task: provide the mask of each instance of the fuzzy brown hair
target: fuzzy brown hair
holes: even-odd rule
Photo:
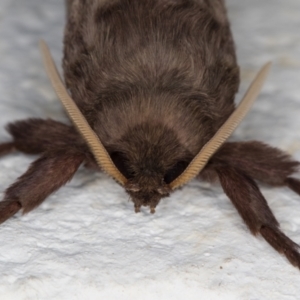
[[[63,67],[66,86],[84,118],[106,149],[110,158],[126,180],[125,189],[134,203],[136,213],[143,206],[149,206],[152,213],[162,197],[168,196],[172,190],[168,184],[182,173],[204,145],[210,140],[234,111],[234,97],[239,87],[239,68],[237,64],[234,45],[223,0],[89,0],[67,0],[67,22],[65,31]],[[225,143],[210,159],[198,175],[199,179],[211,181],[219,180],[224,190],[253,234],[260,234],[278,251],[284,254],[292,264],[300,268],[300,256],[297,245],[281,232],[277,221],[259,190],[255,180],[278,186],[286,185],[300,194],[300,181],[290,176],[298,170],[299,163],[281,151],[258,142]],[[4,199],[0,204],[0,224],[20,210],[26,213],[41,203],[47,196],[70,180],[82,162],[87,166],[97,167],[96,158],[76,128],[51,120],[30,119],[9,124],[8,129],[14,140],[0,145],[0,155],[15,150],[41,155],[19,179],[6,190]]]

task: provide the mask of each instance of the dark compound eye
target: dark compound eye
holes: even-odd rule
[[[185,170],[189,163],[185,161],[180,161],[176,163],[172,168],[168,170],[164,177],[164,180],[166,184],[168,184],[170,183],[175,179]]]
[[[128,166],[129,163],[128,160],[123,153],[119,152],[112,152],[110,155],[111,158],[115,165],[124,176],[128,179],[132,178],[134,176],[133,172],[131,172]]]

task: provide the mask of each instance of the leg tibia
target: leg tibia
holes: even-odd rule
[[[49,151],[60,149],[72,149],[76,148],[80,150],[83,149],[84,151],[87,149],[81,137],[74,127],[70,126],[64,124],[50,119],[46,120],[40,119],[30,119],[22,121],[18,121],[7,125],[8,132],[12,135],[15,148],[25,153],[32,154],[38,154]]]
[[[242,172],[250,177],[268,184],[278,186],[286,185],[286,179],[298,170],[300,163],[292,159],[291,156],[276,148],[271,147],[260,142],[254,141],[249,142],[245,142],[225,143],[212,159],[212,163],[219,163],[233,167],[242,171]]]
[[[241,171],[249,177],[274,186],[283,186],[285,185],[300,195],[300,180],[290,177],[290,176],[299,170],[300,163],[294,160],[287,154],[278,149],[269,146],[253,140],[253,142],[247,142],[225,143],[219,151],[214,156],[209,163],[212,167],[220,165],[232,167]]]
[[[258,234],[262,225],[267,224],[276,227],[278,226],[278,223],[271,211],[264,197],[261,193],[258,187],[254,181],[250,178],[239,171],[231,167],[217,167],[216,169],[219,179],[224,191],[236,208],[250,230],[254,234]]]
[[[6,190],[3,202],[0,202],[0,222],[3,222],[21,208],[22,208],[24,213],[28,212],[44,201],[46,197],[52,193],[70,180],[84,159],[83,155],[68,152],[58,153],[46,153],[40,158],[34,162],[32,164],[26,172],[12,185]]]
[[[14,149],[15,151],[15,146],[13,142],[10,142],[6,143],[0,144],[0,156],[2,156],[7,154],[13,151]]]
[[[277,228],[265,226],[261,226],[260,233],[271,246],[280,253],[285,255],[292,265],[299,268],[300,270],[300,259],[299,246],[286,236]]]
[[[19,201],[15,201],[11,199],[12,200],[4,201],[0,202],[0,224],[2,223],[19,211],[22,207],[21,203]]]
[[[242,172],[231,167],[219,166],[220,167],[215,167],[215,169],[225,193],[226,193],[253,234],[260,233],[271,246],[279,252],[285,255],[292,264],[300,269],[300,259],[299,246],[291,240],[280,231],[278,223],[268,205],[265,199],[259,190],[254,180],[243,174]]]

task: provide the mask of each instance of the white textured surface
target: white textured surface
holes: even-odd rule
[[[260,237],[256,238],[251,235],[220,187],[208,185],[194,181],[160,204],[155,215],[151,215],[146,211],[136,215],[124,191],[104,175],[81,169],[70,183],[46,200],[39,208],[24,216],[18,215],[0,226],[0,299],[210,299],[283,300],[300,299],[300,272],[275,251]],[[268,59],[274,62],[271,74],[261,96],[250,114],[236,132],[233,139],[238,140],[258,139],[284,149],[300,159],[300,0],[278,0],[250,1],[228,0],[227,4],[238,51],[239,62],[243,70],[241,92],[245,90],[256,70]],[[57,62],[61,60],[62,38],[64,22],[64,6],[62,0],[0,0],[0,141],[6,141],[10,138],[3,128],[7,122],[30,117],[49,117],[64,121],[64,115],[44,72],[37,46],[39,38],[47,39]],[[284,232],[300,244],[300,197],[286,189],[261,187]],[[33,158],[22,154],[13,154],[0,159],[0,185],[1,197],[6,187],[24,172]]]

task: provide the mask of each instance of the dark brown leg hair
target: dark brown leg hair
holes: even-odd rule
[[[15,147],[13,142],[10,142],[6,143],[0,144],[0,156],[6,155],[7,154],[13,151],[14,149],[15,151]]]
[[[22,121],[18,121],[7,126],[7,130],[14,137],[12,142],[0,144],[0,155],[6,154],[14,150],[18,150],[28,154],[41,154],[40,158],[33,162],[25,174],[20,177],[17,181],[6,190],[4,199],[0,204],[0,224],[22,209],[24,213],[28,212],[43,202],[46,197],[70,180],[82,162],[93,164],[94,159],[85,143],[77,132],[74,127],[49,119],[48,120],[36,119],[29,119]]]
[[[299,246],[282,233],[279,228],[279,225],[254,180],[253,180],[242,172],[232,167],[219,165],[213,167],[216,172],[224,191],[236,208],[253,235],[260,233],[270,245],[280,253],[284,254],[291,263],[292,264],[300,269],[300,259]]]
[[[7,131],[13,136],[13,144],[16,149],[27,154],[39,154],[48,151],[57,151],[57,149],[63,149],[77,150],[82,153],[87,153],[89,150],[80,135],[74,127],[66,125],[57,121],[50,119],[45,120],[41,119],[28,119],[26,120],[18,121],[7,125]]]
[[[287,154],[278,149],[269,146],[257,141],[247,142],[225,143],[220,150],[216,153],[202,172],[199,177],[205,180],[212,181],[219,179],[223,189],[234,205],[250,230],[255,235],[260,233],[271,246],[279,252],[285,255],[292,264],[300,269],[300,261],[299,246],[282,233],[279,228],[279,225],[258,187],[253,179],[275,186],[287,186],[300,195],[300,180],[290,177],[294,173],[298,171],[300,163],[294,160]]]
[[[33,162],[27,171],[12,185],[6,190],[4,200],[0,204],[0,223],[5,221],[21,209],[23,209],[23,214],[28,212],[43,202],[45,198],[70,180],[84,159],[84,155],[81,154],[63,151],[59,153],[46,153],[40,158]]]
[[[280,150],[256,141],[252,141],[250,142],[239,142],[225,143],[221,149],[215,154],[210,163],[214,164],[219,163],[231,166],[242,171],[242,172],[250,177],[273,186],[283,186],[285,185],[300,195],[300,180],[290,177],[291,175],[299,170],[300,163],[292,159],[292,157]]]

